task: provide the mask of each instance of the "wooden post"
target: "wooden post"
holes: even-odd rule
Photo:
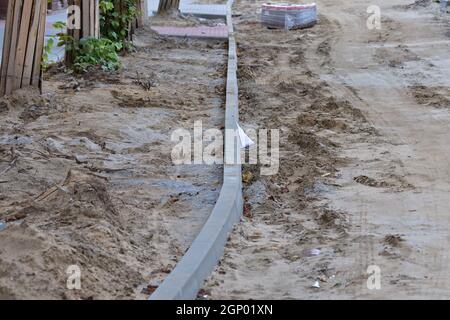
[[[173,9],[178,9],[179,7],[179,0],[160,0],[158,11],[158,13],[160,13]]]
[[[0,76],[0,95],[10,94],[15,90],[28,86],[35,86],[41,88],[42,70],[42,59],[44,44],[47,4],[47,0],[9,0],[3,45],[3,52]]]
[[[69,0],[69,10],[71,6],[77,6],[80,10],[79,9],[80,15],[80,21],[79,29],[69,27],[67,31],[69,36],[73,38],[74,42],[78,42],[80,39],[89,37],[98,38],[100,37],[100,17],[99,0]],[[74,53],[71,47],[66,48],[65,56],[66,64],[70,65],[73,64],[75,58]],[[69,17],[75,13],[74,11],[68,10]]]
[[[147,0],[136,0],[136,5],[138,12],[136,27],[139,28],[143,27],[144,25],[148,20],[148,6]]]
[[[149,18],[148,11],[148,5],[149,0],[142,0],[143,4],[142,3],[143,17],[143,24],[147,23]]]

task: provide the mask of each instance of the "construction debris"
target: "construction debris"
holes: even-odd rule
[[[261,21],[263,25],[272,28],[281,28],[286,30],[306,28],[314,26],[317,22],[317,6],[315,3],[311,4],[301,5],[279,4],[272,4],[268,3],[262,5],[262,12]]]

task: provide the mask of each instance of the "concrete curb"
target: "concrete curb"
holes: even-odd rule
[[[152,295],[149,300],[194,300],[206,279],[214,269],[223,254],[224,247],[235,223],[237,223],[242,215],[243,209],[242,178],[242,170],[241,165],[224,165],[224,183],[218,200],[208,220],[188,251],[172,272]],[[238,103],[237,58],[236,44],[231,12],[234,0],[229,0],[227,6],[227,21],[229,33],[229,50],[227,84],[225,125],[226,129],[237,130],[237,122],[239,118]],[[230,140],[226,139],[225,144],[225,158],[234,152],[235,146],[234,139]]]
[[[208,39],[224,41],[228,41],[228,28],[224,25],[225,26],[205,27],[168,27],[154,26],[150,28],[159,34],[159,35],[173,37],[195,39]]]
[[[200,18],[213,19],[226,19],[227,16],[228,4],[200,4],[196,3],[196,0],[180,0],[179,11],[183,14],[188,15],[192,15]]]
[[[195,16],[196,17],[208,19],[222,19],[226,18],[227,14],[227,5],[211,5],[191,4],[186,5],[181,5],[179,9],[182,14]]]

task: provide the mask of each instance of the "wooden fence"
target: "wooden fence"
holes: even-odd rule
[[[3,46],[2,64],[0,74],[0,95],[11,94],[13,90],[29,86],[36,86],[41,88],[42,78],[42,68],[41,66],[44,42],[46,20],[47,0],[9,0]]]
[[[11,94],[14,90],[28,86],[34,86],[42,88],[42,61],[45,39],[47,0],[9,0],[5,30],[0,78],[0,95]],[[72,36],[75,41],[87,37],[100,38],[100,17],[99,0],[68,0],[68,6],[78,6],[80,15],[78,28],[68,28],[68,35]],[[146,0],[135,0],[139,13],[135,20],[130,22],[128,40],[132,41],[132,36],[136,29],[144,25],[147,15]],[[70,49],[66,51],[66,63],[70,65],[74,61],[74,56]],[[124,0],[116,0],[116,10],[124,10]],[[69,12],[69,17],[76,12]]]

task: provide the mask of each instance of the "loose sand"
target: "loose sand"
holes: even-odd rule
[[[224,42],[169,39],[156,35],[146,28],[137,37],[137,51],[121,59],[124,67],[117,73],[91,72],[81,77],[73,77],[54,69],[46,77],[43,98],[26,90],[0,102],[0,219],[8,221],[6,229],[0,232],[0,299],[136,299],[146,298],[153,287],[169,273],[188,248],[212,210],[222,184],[222,166],[174,166],[171,159],[172,148],[171,133],[178,128],[193,129],[194,121],[202,121],[205,128],[222,128],[224,121],[224,98],[226,47]],[[67,269],[71,264],[81,267],[82,290],[66,290]]]
[[[253,175],[247,175],[245,217],[232,234],[223,259],[203,291],[211,298],[250,299],[450,298],[449,254],[450,188],[449,156],[450,96],[449,23],[437,16],[437,4],[431,1],[410,5],[412,1],[377,1],[382,13],[382,30],[369,30],[366,26],[368,2],[319,0],[320,21],[315,28],[291,31],[265,29],[259,22],[259,9],[263,1],[237,1],[235,7],[236,36],[238,40],[241,118],[244,127],[281,129],[280,173],[271,177],[260,177],[254,167],[245,168]],[[367,269],[371,264],[381,268],[381,290],[367,290]],[[320,288],[313,287],[317,280]]]

